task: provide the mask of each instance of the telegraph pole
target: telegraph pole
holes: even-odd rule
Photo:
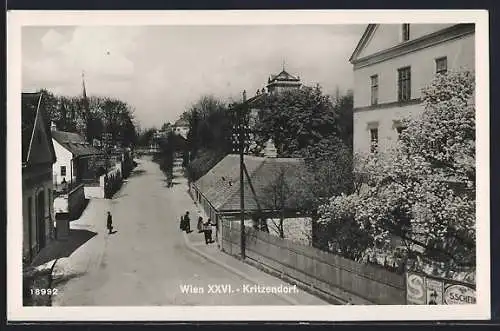
[[[244,195],[244,134],[245,136],[244,127],[243,114],[245,102],[245,99],[240,109],[238,109],[239,140],[240,167],[240,218],[241,224],[240,228],[241,256],[242,260],[245,259],[245,224]]]

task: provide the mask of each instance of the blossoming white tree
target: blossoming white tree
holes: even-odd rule
[[[342,247],[336,238],[331,239],[333,248],[339,254],[351,256],[350,249],[363,250],[382,249],[390,254],[394,253],[394,239],[399,239],[404,247],[405,257],[417,268],[421,268],[426,264],[438,262],[448,271],[475,267],[475,127],[474,74],[467,71],[438,74],[433,81],[422,93],[425,110],[421,116],[403,121],[405,127],[396,146],[388,153],[373,153],[364,157],[357,170],[364,183],[354,194],[334,197],[320,209],[321,222],[328,224],[350,224],[369,238],[363,247],[356,246]]]

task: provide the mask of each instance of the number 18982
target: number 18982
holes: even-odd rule
[[[31,291],[31,295],[43,295],[41,296],[48,295],[57,295],[58,289],[54,288],[53,289],[49,288],[48,289],[42,288],[31,288],[30,291]]]

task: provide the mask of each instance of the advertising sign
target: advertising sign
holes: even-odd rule
[[[476,293],[474,285],[452,280],[410,272],[406,272],[406,290],[407,304],[430,305],[437,305],[476,304]]]
[[[407,304],[426,304],[426,294],[424,286],[425,286],[424,277],[420,275],[413,273],[408,272],[407,275],[407,279],[406,283],[407,287]]]
[[[442,281],[428,278],[426,278],[426,290],[427,304],[432,305],[442,305],[443,303],[443,292],[444,284]]]
[[[470,287],[462,285],[454,284],[447,284],[445,288],[444,295],[444,302],[449,305],[456,304],[476,304],[476,291]]]

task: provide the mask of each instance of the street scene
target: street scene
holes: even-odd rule
[[[379,24],[296,26],[33,26],[23,29],[23,89],[21,95],[23,254],[23,306],[78,306],[451,305],[476,304],[476,184],[475,27],[474,23],[402,24]],[[296,47],[307,39],[309,48]]]
[[[304,304],[321,304],[322,300],[316,299],[307,293],[291,294],[291,298],[284,298],[280,295],[244,294],[242,289],[245,284],[253,285],[254,283],[199,255],[186,247],[186,240],[191,241],[190,245],[204,249],[203,235],[192,232],[187,240],[179,231],[179,220],[175,216],[189,211],[195,216],[197,211],[187,192],[187,182],[181,178],[176,178],[176,185],[168,190],[163,174],[157,165],[149,160],[142,160],[118,195],[107,203],[88,206],[87,214],[82,215],[81,220],[74,221],[74,228],[83,229],[99,233],[76,252],[65,261],[60,260],[56,266],[55,275],[59,274],[63,283],[53,301],[54,305],[76,306],[83,305],[106,305],[110,306],[131,305],[242,305],[265,304],[288,305],[295,300]],[[262,284],[278,286],[283,282],[256,270],[252,275]],[[103,217],[110,209],[116,234],[107,235]],[[204,293],[183,293],[182,287],[189,285],[203,289]],[[214,285],[230,285],[234,293],[218,293]],[[218,258],[217,252],[205,249],[206,253]],[[209,291],[209,284],[215,289]]]

